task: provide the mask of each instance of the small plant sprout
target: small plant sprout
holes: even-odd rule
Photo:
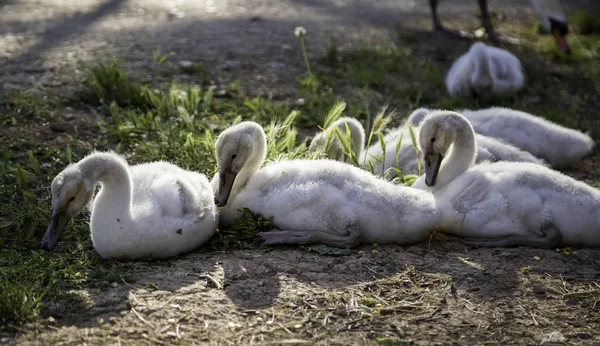
[[[169,57],[173,56],[176,54],[174,52],[166,53],[168,54],[163,54],[159,48],[158,50],[154,51],[153,54],[155,62],[159,65],[166,61]]]
[[[299,37],[304,61],[306,66],[308,75],[312,76],[310,65],[308,60],[306,48],[304,40],[304,36],[306,35],[306,30],[305,28],[300,26],[295,28],[294,33],[296,37]]]
[[[346,103],[344,102],[336,102],[332,108],[331,108],[326,117],[324,123],[323,130],[325,130],[329,128],[332,124],[334,122],[340,118],[342,114],[346,107]]]
[[[395,112],[391,112],[390,114],[386,116],[385,113],[387,109],[387,105],[383,106],[373,120],[373,124],[369,133],[367,140],[366,147],[370,147],[372,143],[374,135],[377,135],[383,131],[391,121],[392,117]],[[380,162],[381,157],[377,158],[371,155],[370,156]],[[385,156],[385,147],[381,147],[384,149],[384,158]],[[364,160],[368,160],[366,154]],[[362,162],[363,166],[367,162]],[[371,174],[373,171],[371,168]]]
[[[417,162],[418,174],[420,177],[421,173],[421,152],[417,144],[416,136],[414,132],[413,128],[411,124],[408,125],[408,126],[411,138],[412,144],[415,150],[417,157]]]

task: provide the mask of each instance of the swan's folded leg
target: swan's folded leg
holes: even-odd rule
[[[336,235],[321,231],[304,231],[282,230],[275,229],[269,232],[261,232],[257,234],[265,240],[264,244],[268,245],[281,244],[323,244],[329,246],[335,247],[350,248],[358,246],[361,242],[361,234],[358,228],[353,227],[347,229],[347,235]]]
[[[281,230],[275,228],[271,231],[267,232],[260,232],[257,234],[265,240],[264,245],[287,244],[309,244],[314,243],[313,238],[314,240],[316,232],[310,231],[303,231]]]
[[[490,238],[465,238],[461,240],[462,243],[467,245],[483,247],[506,247],[525,246],[537,248],[553,248],[559,246],[561,239],[561,234],[559,230],[553,227],[544,230],[544,236],[540,237],[532,235],[511,235],[502,237]]]

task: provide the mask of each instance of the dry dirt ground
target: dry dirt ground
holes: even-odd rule
[[[388,246],[366,246],[348,256],[330,257],[291,247],[218,252],[203,250],[168,261],[135,263],[127,278],[102,285],[103,289],[87,289],[76,292],[81,298],[78,304],[50,306],[43,318],[24,326],[16,336],[3,337],[0,343],[17,344],[313,344],[490,344],[600,344],[600,250],[473,249],[436,233],[429,244],[408,247]],[[33,1],[0,0],[0,79],[2,90],[31,88],[39,94],[68,99],[83,87],[85,64],[110,55],[121,59],[128,72],[147,82],[169,79],[169,69],[160,69],[153,63],[153,51],[176,52],[174,60],[203,61],[219,84],[239,79],[247,90],[276,98],[293,97],[297,89],[294,77],[302,72],[301,58],[293,31],[300,24],[308,30],[308,50],[311,55],[323,54],[330,35],[335,35],[342,43],[394,38],[398,29],[427,33],[430,29],[429,11],[425,0],[269,0],[123,1],[119,0]],[[91,144],[100,134],[92,125],[95,116],[84,110],[75,110],[76,124],[61,132],[44,129],[36,132],[51,145],[65,144],[76,135]],[[475,0],[446,0],[440,7],[441,18],[450,26],[476,27],[478,10]],[[530,18],[527,0],[490,1],[490,7],[516,22]],[[598,186],[596,158],[588,159],[574,175]],[[565,1],[571,5],[598,6],[590,1]],[[223,285],[219,288],[204,278],[206,273]]]

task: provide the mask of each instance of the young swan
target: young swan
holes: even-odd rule
[[[52,220],[42,240],[42,248],[52,251],[70,219],[81,211],[92,201],[90,223],[91,235],[94,247],[102,258],[132,259],[149,258],[163,259],[193,250],[205,242],[215,233],[218,222],[216,208],[213,201],[213,191],[205,175],[184,170],[167,162],[155,162],[129,166],[124,158],[112,152],[95,152],[75,164],[69,166],[55,177],[51,185],[52,199]],[[98,184],[102,186],[92,202],[93,195]]]
[[[579,131],[567,128],[528,113],[507,108],[493,107],[488,109],[476,110],[466,110],[460,111],[471,123],[476,132],[487,136],[496,138],[511,144],[547,161],[552,167],[561,168],[579,161],[585,156],[591,153],[595,143],[590,136]]]
[[[486,163],[473,166],[476,150],[473,129],[467,119],[458,113],[447,111],[439,111],[431,114],[424,121],[419,133],[419,144],[425,155],[425,174],[416,181],[413,187],[432,191],[443,215],[440,229],[466,238],[465,243],[480,246],[526,246],[550,248],[560,245],[580,245],[592,247],[600,246],[600,191],[574,179],[542,166],[528,163],[512,163],[508,162]]]
[[[425,117],[431,111],[424,108],[419,108],[412,113],[404,125],[389,132],[384,138],[386,145],[386,151],[385,156],[381,160],[375,159],[383,155],[383,148],[378,141],[366,150],[366,154],[360,162],[362,163],[365,156],[367,161],[370,161],[375,173],[379,175],[385,175],[381,172],[389,172],[384,176],[390,180],[396,175],[394,170],[390,170],[390,167],[395,167],[401,170],[405,174],[418,174],[418,159],[417,154],[412,142],[408,126],[412,124],[414,133],[418,133],[418,126]],[[476,162],[491,161],[503,161],[530,162],[538,164],[545,165],[544,160],[538,158],[516,147],[493,138],[480,135],[476,135],[476,144],[478,148]],[[400,147],[396,156],[396,144],[401,139]],[[363,167],[368,167],[370,164],[364,164]]]
[[[477,155],[476,162],[491,161],[529,162],[544,165],[548,165],[545,161],[529,153],[503,141],[489,136],[479,134],[475,133],[475,138],[477,150]],[[407,123],[413,124],[413,126],[419,126],[428,114],[429,114],[433,111],[425,108],[421,108],[414,111],[408,118]]]
[[[451,95],[468,94],[474,93],[477,95],[486,97],[491,96],[505,96],[523,88],[524,84],[524,77],[521,64],[517,57],[505,50],[499,48],[488,46],[481,42],[477,42],[472,45],[468,52],[457,59],[452,66],[447,75],[445,80],[448,91]]]
[[[324,151],[328,158],[344,162],[349,162],[350,158],[347,158],[341,143],[338,140],[334,132],[336,128],[340,131],[341,135],[345,136],[349,134],[351,141],[352,148],[349,148],[356,154],[356,158],[360,158],[365,144],[365,132],[361,123],[356,119],[348,117],[342,117],[335,121],[325,130],[316,134],[310,144],[309,149],[311,152]]]
[[[260,233],[266,244],[303,244],[318,243],[339,247],[354,247],[362,242],[407,244],[424,240],[433,226],[439,223],[439,215],[431,193],[392,184],[354,166],[331,160],[298,160],[277,162],[260,169],[265,158],[266,138],[261,126],[253,122],[243,122],[222,132],[216,143],[217,160],[219,172],[213,180],[216,204],[220,207],[220,226],[227,227],[241,214],[240,209],[247,208],[266,217],[272,217],[275,225],[279,228],[269,232]]]

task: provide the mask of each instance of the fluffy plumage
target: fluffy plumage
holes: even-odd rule
[[[475,145],[474,132],[468,120],[460,114],[447,111],[439,111],[431,114],[425,119],[419,134],[419,144],[425,155],[425,166],[426,174],[417,180],[413,187],[433,192],[438,206],[443,214],[440,229],[461,236],[471,238],[467,243],[484,246],[517,246],[522,245],[546,248],[560,245],[580,245],[594,247],[600,246],[600,191],[574,179],[542,166],[528,163],[485,163],[472,167],[475,159]]]
[[[494,137],[488,134],[491,131],[486,131],[487,136],[477,133],[476,132],[475,137],[477,152],[476,162],[491,161],[529,162],[543,165],[547,165],[546,161],[533,155],[532,154],[502,140]],[[419,126],[428,114],[429,114],[433,111],[425,108],[419,108],[412,113],[406,122],[415,126]]]
[[[224,131],[217,140],[216,147],[219,173],[213,180],[213,186],[217,188],[215,199],[220,206],[221,225],[228,226],[240,215],[238,209],[247,208],[266,217],[273,217],[274,224],[280,229],[260,234],[268,244],[299,244],[318,243],[340,247],[352,247],[364,242],[407,244],[424,240],[433,226],[439,222],[439,214],[429,193],[390,183],[354,166],[331,160],[298,160],[277,162],[260,169],[265,156],[266,139],[260,125],[250,122],[243,122]]]
[[[70,219],[86,207],[92,199],[90,224],[91,236],[96,251],[104,258],[134,259],[145,258],[166,258],[190,251],[207,241],[216,231],[218,217],[213,200],[213,191],[205,175],[184,170],[168,162],[155,162],[129,166],[124,158],[114,153],[97,152],[68,167],[56,176],[52,184],[52,221],[41,243],[45,249],[52,250]],[[93,198],[95,187],[99,184],[101,188],[97,195]]]
[[[372,166],[375,174],[391,179],[396,176],[396,172],[393,168],[398,168],[405,174],[418,174],[418,157],[412,142],[408,125],[412,123],[415,134],[419,124],[425,116],[431,112],[429,109],[421,108],[414,111],[404,125],[392,130],[383,137],[386,144],[385,156],[383,148],[378,141],[365,150],[357,150],[359,162],[366,170]],[[487,161],[508,161],[531,162],[539,164],[545,164],[544,160],[538,158],[525,151],[496,139],[476,134],[476,140],[478,149],[477,162]],[[364,129],[359,124],[351,126],[351,138],[357,137],[362,139],[364,144]],[[327,155],[331,160],[341,156],[335,156]],[[399,151],[395,148],[400,141]],[[344,152],[341,148],[336,147],[340,151]]]
[[[448,91],[451,95],[468,94],[474,93],[478,95],[486,97],[491,96],[505,96],[523,88],[525,80],[519,59],[508,51],[499,48],[488,46],[481,42],[477,42],[472,45],[468,52],[457,59],[453,64],[447,75],[445,80]]]
[[[464,110],[460,111],[471,123],[477,133],[496,138],[515,146],[545,160],[554,167],[564,167],[580,160],[591,152],[594,146],[594,142],[590,136],[579,131],[567,128],[528,113],[506,108],[494,107],[489,109],[475,110]]]

